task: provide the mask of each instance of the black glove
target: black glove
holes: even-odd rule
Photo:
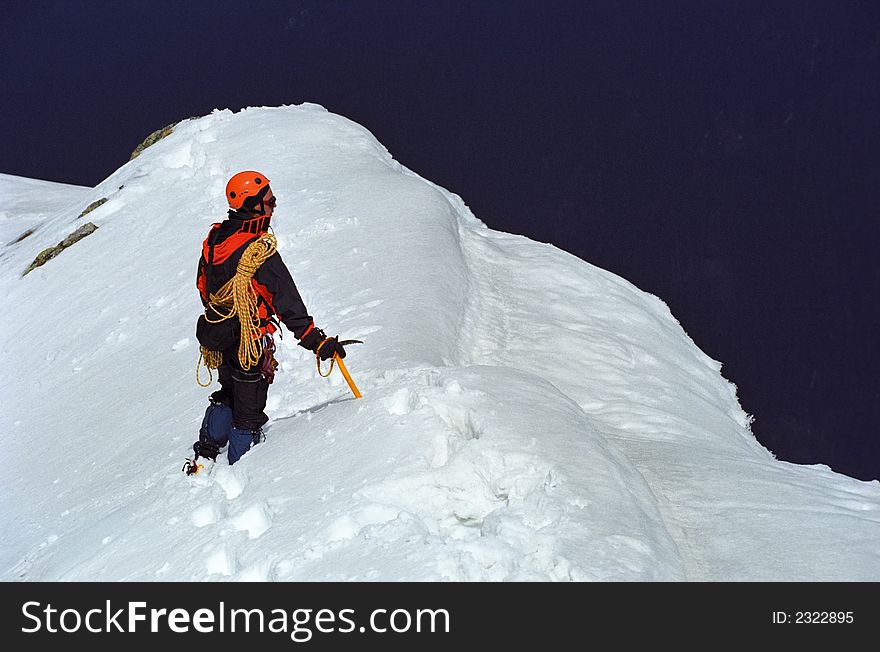
[[[317,348],[326,338],[326,334],[320,329],[316,328],[312,328],[307,334],[302,337],[298,344],[302,347],[313,352],[316,352]]]
[[[299,345],[316,353],[322,361],[332,358],[334,354],[338,354],[340,358],[344,358],[346,354],[344,349],[336,337],[327,337],[323,330],[317,328],[313,328],[300,340]]]
[[[325,339],[319,346],[317,352],[318,355],[322,361],[328,360],[337,354],[340,358],[344,358],[346,354],[344,348],[339,342],[337,337],[331,337]]]

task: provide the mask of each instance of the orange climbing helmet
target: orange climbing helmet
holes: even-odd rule
[[[269,185],[270,181],[267,177],[259,172],[253,171],[243,171],[236,174],[230,178],[226,186],[226,197],[229,205],[232,209],[237,210],[241,209],[245,199],[251,196],[255,196]]]

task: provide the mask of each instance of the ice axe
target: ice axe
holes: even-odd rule
[[[329,371],[326,374],[321,371],[321,360],[319,354],[321,346],[323,342],[318,347],[316,354],[316,362],[319,375],[323,377],[329,377],[333,370],[334,364],[338,366],[344,377],[355,398],[362,398],[362,396],[348,371],[346,366],[338,354],[334,354],[331,359]],[[337,343],[342,346],[353,344],[364,343],[359,340],[344,340]]]

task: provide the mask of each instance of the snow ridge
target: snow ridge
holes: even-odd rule
[[[4,234],[39,223],[32,236],[6,246],[0,261],[0,285],[16,310],[2,315],[3,353],[14,373],[0,381],[0,426],[14,443],[0,452],[0,481],[4,486],[0,578],[18,580],[597,580],[879,579],[880,575],[880,483],[861,483],[825,469],[779,463],[755,441],[722,367],[699,350],[659,299],[556,248],[487,229],[458,197],[401,166],[367,130],[314,104],[212,113],[186,122],[91,190],[43,186],[53,203],[42,215],[4,215]],[[196,434],[208,393],[193,382],[197,346],[191,330],[200,308],[194,289],[195,257],[210,222],[221,219],[224,181],[239,168],[267,173],[280,202],[273,222],[280,250],[319,326],[366,343],[352,348],[347,364],[366,398],[354,401],[339,374],[321,380],[310,357],[289,338],[279,343],[280,372],[270,390],[267,439],[231,468],[222,461],[192,479],[178,471]],[[101,228],[22,280],[19,274],[45,241],[52,244],[71,230],[84,206],[102,197],[108,200],[88,216]],[[21,335],[20,324],[38,324],[48,336],[36,342]],[[18,187],[16,178],[0,177],[0,189]]]

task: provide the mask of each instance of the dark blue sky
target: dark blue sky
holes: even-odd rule
[[[699,347],[724,364],[723,374],[737,385],[744,410],[755,415],[754,433],[779,458],[800,463],[821,463],[860,479],[880,479],[880,400],[878,218],[880,191],[880,3],[839,0],[774,2],[733,1],[461,2],[267,2],[97,2],[1,2],[0,59],[5,96],[0,108],[0,172],[94,186],[126,161],[131,151],[151,130],[219,108],[315,102],[368,127],[404,166],[459,194],[488,226],[556,244],[664,299]]]

